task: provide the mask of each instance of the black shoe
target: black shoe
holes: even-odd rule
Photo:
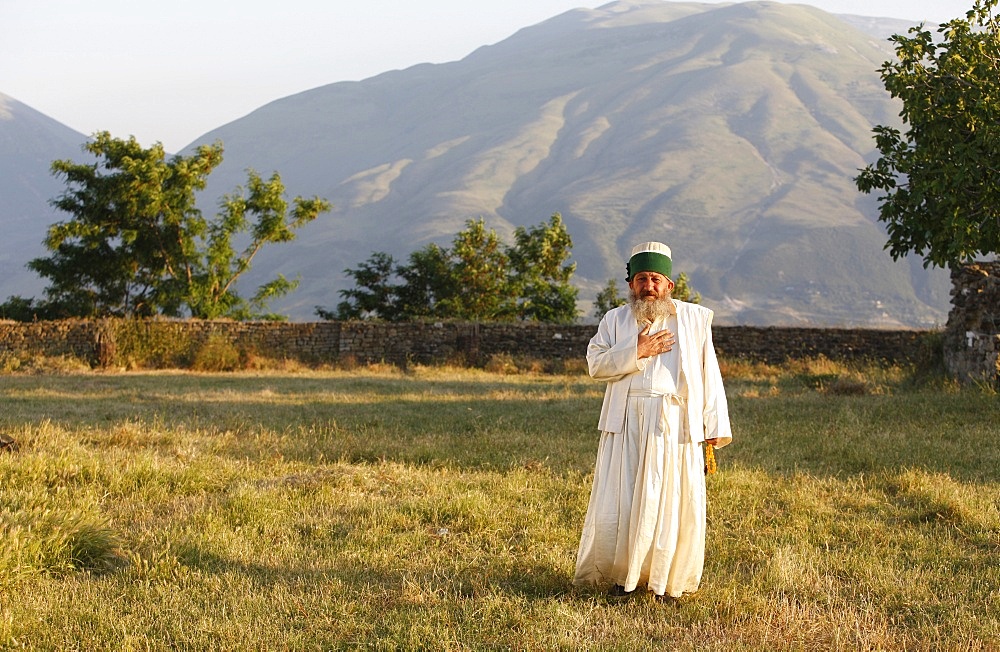
[[[621,598],[622,597],[626,597],[632,594],[635,591],[626,591],[623,585],[616,584],[609,589],[608,594],[611,597]]]
[[[655,594],[654,599],[657,603],[676,606],[680,605],[679,599],[668,595],[661,595]]]

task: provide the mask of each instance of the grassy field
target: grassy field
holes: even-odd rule
[[[822,650],[1000,650],[1000,398],[984,387],[959,389],[946,382],[912,383],[901,370],[847,369],[822,360],[781,368],[728,364],[725,369],[735,432],[735,443],[719,452],[719,472],[709,477],[709,556],[701,591],[667,606],[643,594],[623,601],[570,584],[589,489],[603,386],[582,375],[500,375],[478,371],[431,368],[201,374],[175,372],[0,375],[0,431],[16,439],[17,449],[0,453],[0,649],[79,650],[565,649]]]

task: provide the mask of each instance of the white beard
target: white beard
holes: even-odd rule
[[[659,319],[664,319],[673,312],[669,294],[661,298],[650,301],[637,297],[630,287],[628,298],[631,309],[636,318],[640,323],[647,322],[652,323]]]

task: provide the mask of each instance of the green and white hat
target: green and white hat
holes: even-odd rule
[[[656,272],[670,279],[672,271],[671,249],[666,245],[658,242],[645,242],[634,247],[626,267],[627,275],[626,281],[630,282],[635,274],[645,271]]]

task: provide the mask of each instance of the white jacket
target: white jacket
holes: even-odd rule
[[[718,438],[717,448],[727,444],[733,439],[723,383],[711,335],[711,325],[714,314],[711,310],[699,305],[674,300],[677,311],[677,332],[675,336],[679,348],[682,382],[678,385],[686,388],[687,425],[693,443]],[[629,305],[613,309],[604,315],[596,334],[589,343],[587,357],[590,375],[597,380],[608,381],[598,426],[602,432],[623,433],[626,407],[631,374],[639,372],[645,367],[645,360],[637,360],[638,325]]]

